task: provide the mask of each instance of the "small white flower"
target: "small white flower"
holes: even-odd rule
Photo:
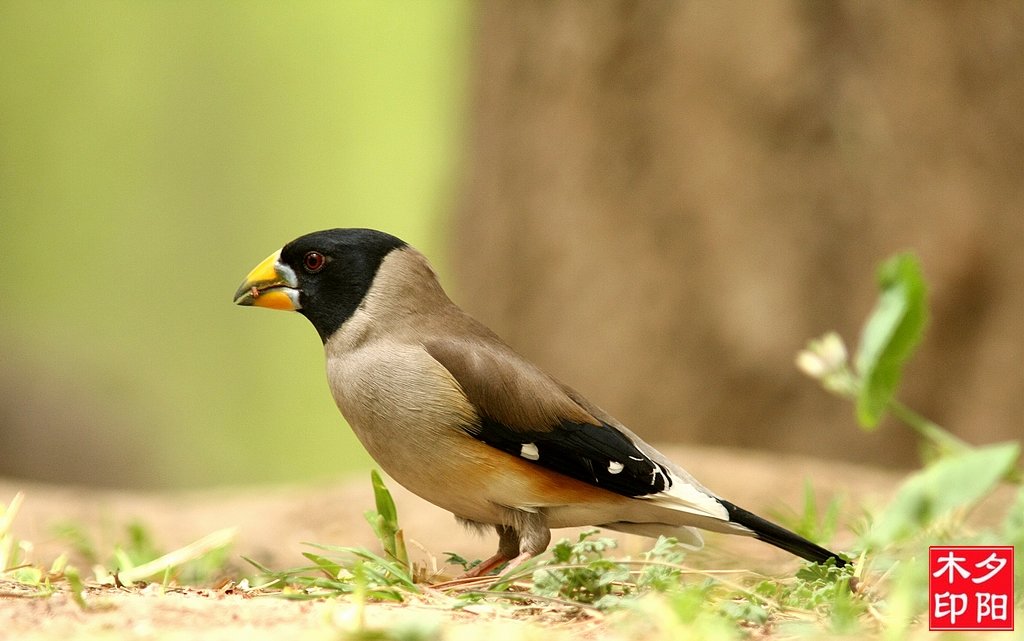
[[[811,378],[818,379],[822,378],[829,370],[828,364],[818,354],[808,350],[801,350],[797,355],[796,360],[796,364],[799,369]]]
[[[840,369],[847,364],[848,355],[846,347],[841,337],[836,332],[829,332],[818,341],[817,352],[829,367],[833,371]]]
[[[847,350],[841,337],[834,332],[829,332],[820,338],[809,342],[807,349],[800,351],[796,358],[796,364],[799,369],[809,376],[816,379],[822,379],[845,370],[847,366]]]

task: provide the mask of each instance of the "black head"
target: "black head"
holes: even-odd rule
[[[292,241],[253,270],[236,294],[235,303],[299,311],[309,319],[324,342],[354,313],[369,290],[384,258],[392,251],[406,246],[405,242],[391,235],[371,229],[347,229],[341,228],[310,233]]]

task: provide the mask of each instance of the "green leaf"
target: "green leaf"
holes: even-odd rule
[[[84,584],[77,569],[69,566],[65,571],[65,575],[71,589],[71,595],[73,600],[83,611],[89,608],[84,596],[85,592]]]
[[[1024,487],[1021,487],[1015,501],[1008,511],[1003,524],[1003,532],[999,543],[1013,545],[1017,549],[1024,549]],[[1024,563],[1017,561],[1015,572],[1015,585],[1024,585]],[[1019,600],[1023,596],[1018,596]]]
[[[1014,468],[1019,455],[1020,445],[1014,441],[975,449],[939,460],[923,470],[910,476],[899,489],[895,497],[876,521],[868,535],[867,546],[877,549],[911,536],[953,510],[970,506],[988,494],[1001,478]]]
[[[371,510],[367,510],[364,514],[364,518],[370,526],[375,536],[385,549],[387,549],[390,537],[386,529],[386,524],[384,519],[377,511]]]
[[[1003,525],[1003,537],[1008,543],[1024,547],[1024,487],[1020,487],[1016,500],[1007,513]],[[1024,571],[1024,564],[1021,564],[1022,571]]]
[[[398,522],[397,508],[391,495],[377,470],[371,470],[371,480],[375,497],[376,511],[366,511],[365,517],[386,552],[389,556],[405,566],[409,566],[408,555],[404,540],[404,536]]]
[[[43,581],[43,573],[40,568],[33,566],[21,567],[11,571],[11,575],[16,582],[33,586],[41,586]]]
[[[904,253],[890,258],[880,267],[878,276],[881,292],[876,307],[863,328],[856,360],[856,368],[862,380],[857,401],[857,413],[860,424],[867,429],[876,428],[901,379],[903,366],[920,340],[927,320],[926,291],[917,257]]]

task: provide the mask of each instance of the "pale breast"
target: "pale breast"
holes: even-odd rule
[[[480,459],[479,443],[460,428],[477,420],[475,413],[448,372],[420,348],[408,345],[371,342],[339,356],[328,356],[327,369],[329,384],[336,403],[362,444],[385,472],[405,487],[425,499],[464,518],[487,521],[499,512],[487,499],[487,481],[477,472],[488,463]]]

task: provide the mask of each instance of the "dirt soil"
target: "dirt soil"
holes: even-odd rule
[[[0,499],[6,503],[19,490],[27,495],[13,527],[16,538],[32,542],[31,560],[44,567],[69,547],[53,535],[53,524],[70,521],[86,528],[102,551],[122,539],[125,523],[141,521],[164,549],[175,549],[223,527],[238,528],[232,556],[241,577],[246,571],[240,555],[250,556],[275,569],[304,565],[302,542],[377,547],[362,514],[374,505],[368,477],[315,487],[250,487],[174,493],[146,493],[51,486],[0,478]],[[163,589],[155,585],[140,589],[90,589],[85,596],[91,607],[83,611],[65,591],[46,598],[29,598],[17,584],[0,583],[0,639],[108,638],[213,639],[243,633],[247,639],[278,638],[302,633],[305,638],[333,637],[354,624],[353,606],[343,601],[303,602],[245,595],[234,589]],[[821,501],[841,494],[854,520],[860,512],[850,506],[882,504],[903,474],[859,465],[702,447],[664,449],[719,494],[745,507],[769,516],[782,506],[800,507],[805,479],[812,479]],[[492,552],[495,541],[463,531],[448,514],[390,483],[414,557],[433,567],[446,551],[456,551],[467,558],[483,558]],[[418,626],[444,625],[446,638],[497,633],[483,628],[524,631],[514,638],[530,638],[540,633],[518,615],[486,610],[453,613],[423,603],[399,607],[383,605],[367,608],[367,623],[390,627],[405,620]],[[774,573],[792,572],[798,563],[784,553],[753,540],[709,534],[706,549],[693,558],[702,567],[744,567]],[[574,638],[614,635],[614,624],[590,618],[567,621],[542,620],[545,639],[563,629]],[[650,540],[618,535],[623,556],[648,549]],[[853,541],[848,529],[834,542],[840,550]],[[997,498],[989,510],[996,516],[999,502]],[[555,538],[573,534],[564,530],[555,532]]]

